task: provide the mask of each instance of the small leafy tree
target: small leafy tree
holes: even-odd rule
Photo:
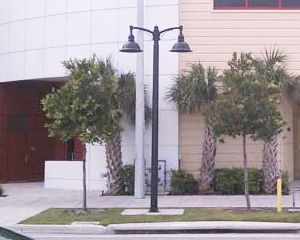
[[[101,142],[106,139],[108,139],[121,129],[118,124],[120,112],[115,97],[111,92],[114,88],[115,79],[115,75],[109,60],[105,61],[99,60],[95,56],[89,59],[77,60],[71,60],[64,62],[64,66],[69,70],[68,80],[64,86],[45,96],[41,103],[49,121],[46,125],[50,137],[57,137],[64,141],[74,138],[79,139],[84,147],[83,172],[83,210],[87,212],[86,185],[86,144],[91,143]]]
[[[250,210],[251,208],[249,193],[248,166],[247,151],[247,135],[254,140],[261,139],[267,141],[280,132],[284,123],[281,113],[276,109],[280,96],[280,88],[274,84],[266,80],[262,75],[258,74],[254,71],[253,59],[250,53],[242,53],[239,57],[235,52],[232,59],[228,62],[229,69],[224,71],[222,79],[224,86],[223,92],[212,106],[206,113],[207,120],[212,126],[216,137],[221,137],[225,135],[232,137],[242,136],[243,148],[244,182],[244,187],[247,209]]]
[[[195,64],[192,64],[189,70],[178,76],[175,83],[169,91],[166,97],[176,103],[180,113],[190,114],[199,113],[199,112],[204,113],[206,108],[210,106],[215,100],[217,96],[217,89],[215,84],[217,79],[217,71],[213,68],[206,69],[199,63]],[[199,191],[204,192],[211,191],[212,189],[213,173],[215,164],[216,144],[212,129],[210,125],[206,123],[204,141],[202,146],[202,157],[199,181]]]

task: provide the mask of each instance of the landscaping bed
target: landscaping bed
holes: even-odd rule
[[[80,214],[74,209],[56,209],[47,210],[39,214],[21,222],[21,224],[71,224],[77,221],[98,222],[102,225],[129,223],[158,222],[192,221],[243,221],[266,222],[279,222],[300,223],[300,213],[292,213],[285,210],[281,213],[277,213],[275,208],[253,208],[250,212],[243,208],[186,208],[183,215],[169,216],[160,215],[152,216],[147,215],[125,216],[121,214],[124,209],[120,208],[102,209],[94,209],[88,213]]]

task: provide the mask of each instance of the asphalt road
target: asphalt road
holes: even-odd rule
[[[283,240],[300,240],[300,234],[179,234],[173,235],[175,234],[152,235],[154,234],[148,235],[89,235],[63,235],[41,235],[31,236],[35,238],[33,239],[42,240],[85,240],[133,240],[137,239],[156,240],[160,239],[165,240],[225,240],[274,240],[278,239]]]

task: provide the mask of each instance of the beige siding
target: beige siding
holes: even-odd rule
[[[294,167],[295,174],[295,178],[300,179],[300,106],[295,105],[294,108],[294,116],[293,120],[294,126],[294,134],[293,138],[294,142],[294,162],[289,163],[289,167]]]
[[[181,169],[188,171],[192,173],[197,177],[200,168],[201,160],[202,149],[202,145],[204,138],[204,120],[200,113],[193,115],[180,115],[180,147],[181,165]],[[236,167],[243,167],[242,156],[242,142],[240,138],[235,139],[229,138],[225,138],[225,143],[218,143],[217,149],[216,162],[216,168],[229,167],[227,168]],[[261,168],[262,142],[255,142],[248,138],[248,143],[247,148],[248,152],[249,166],[252,167]]]
[[[181,70],[186,68],[187,64],[194,61],[200,61],[206,65],[213,65],[219,69],[223,69],[234,51],[250,51],[254,54],[260,55],[265,49],[275,45],[284,51],[289,57],[289,62],[288,69],[294,72],[300,73],[300,30],[300,11],[277,11],[259,10],[261,11],[233,10],[229,11],[213,10],[213,0],[181,0],[180,13],[181,18],[180,21],[184,28],[184,34],[194,53],[180,55]]]
[[[217,69],[221,70],[227,67],[227,62],[231,57],[233,52],[252,52],[255,56],[259,56],[266,48],[269,49],[274,46],[280,48],[288,57],[288,63],[287,68],[293,73],[300,74],[300,25],[300,11],[241,11],[227,11],[213,11],[213,0],[181,0],[180,13],[180,21],[184,28],[184,34],[193,51],[192,53],[180,55],[180,67],[182,71],[187,68],[188,64],[199,61],[205,65],[215,66]],[[181,115],[179,128],[181,165],[182,169],[188,170],[197,175],[200,167],[204,129],[203,120],[200,114],[196,115]],[[284,129],[279,139],[279,164],[281,169],[289,171],[291,177],[293,177],[294,166],[293,131],[297,131],[293,127],[293,108],[291,103],[284,99],[280,108],[284,114],[287,125]],[[224,144],[218,144],[216,163],[216,168],[223,167],[242,166],[242,142],[240,138],[234,139],[226,138]],[[261,167],[262,159],[262,143],[249,140],[248,148],[249,162],[250,167]],[[286,130],[290,128],[291,131]]]
[[[286,99],[283,99],[281,106],[281,111],[283,114],[286,124],[284,127],[279,139],[279,160],[280,168],[284,171],[288,171],[291,179],[295,178],[294,177],[294,141],[293,136],[294,138],[294,133],[297,133],[297,129],[296,129],[293,121],[294,111],[294,104],[290,101]]]
[[[198,174],[200,167],[202,150],[202,146],[204,129],[204,122],[202,116],[199,114],[195,115],[180,115],[179,123],[179,134],[180,156],[180,168],[184,170],[188,171],[192,173],[196,176]]]

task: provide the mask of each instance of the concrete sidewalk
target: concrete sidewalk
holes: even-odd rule
[[[9,225],[16,224],[21,221],[49,208],[62,208],[66,207],[71,208],[76,208],[81,207],[82,201],[82,192],[73,190],[64,190],[44,189],[43,183],[22,183],[18,184],[3,184],[4,192],[9,196],[5,197],[0,197],[0,225]],[[234,196],[199,195],[195,196],[159,196],[159,207],[164,208],[173,207],[171,208],[204,207],[245,207],[245,200],[244,196]],[[150,203],[149,197],[142,199],[137,199],[131,196],[101,196],[100,192],[94,191],[88,193],[88,208],[148,208]],[[276,207],[276,196],[264,195],[258,196],[251,196],[251,202],[253,207]],[[292,195],[288,196],[283,196],[283,207],[292,207]],[[296,195],[297,199],[296,206],[300,208],[300,195]]]

